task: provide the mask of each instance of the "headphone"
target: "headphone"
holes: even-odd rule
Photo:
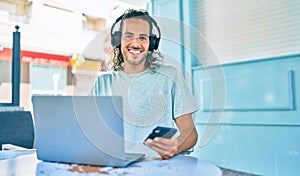
[[[124,14],[117,18],[113,25],[112,24],[111,33],[111,43],[113,47],[120,47],[121,45],[121,31],[114,31],[115,25],[120,22],[122,26],[122,24],[123,20],[134,17],[137,17],[142,19],[148,22],[150,26],[151,32],[150,30],[149,43],[149,51],[157,50],[158,49],[161,33],[156,21],[150,16],[146,10],[139,10],[129,9],[125,11]],[[152,34],[153,25],[157,29],[159,36]]]

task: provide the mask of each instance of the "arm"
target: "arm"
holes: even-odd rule
[[[169,139],[165,138],[157,137],[153,139],[154,140],[148,139],[145,143],[145,144],[160,154],[163,159],[167,159],[172,157],[176,154],[178,154],[185,151],[189,149],[195,145],[197,141],[198,135],[194,125],[193,119],[191,114],[185,114],[175,119],[176,124],[179,130],[180,134],[178,137]]]
[[[185,114],[187,115],[183,115],[175,119],[175,121],[177,125],[180,132],[180,135],[177,137],[178,143],[179,141],[178,152],[175,154],[183,152],[193,147],[196,143],[198,138],[198,134],[194,125],[194,122],[191,114]]]

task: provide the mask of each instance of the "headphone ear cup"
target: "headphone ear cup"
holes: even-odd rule
[[[111,45],[114,47],[120,46],[121,42],[121,32],[119,31],[114,32],[111,36]]]
[[[149,49],[147,50],[152,51],[158,49],[160,38],[157,38],[156,35],[151,35],[149,38],[150,42],[149,40],[150,45],[149,43]]]

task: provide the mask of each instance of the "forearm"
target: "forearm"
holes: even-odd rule
[[[185,114],[175,119],[177,125],[179,130],[180,134],[177,138],[177,149],[176,154],[183,152],[193,147],[196,143],[198,138],[198,134],[194,125],[193,119],[191,114]]]
[[[184,152],[188,150],[193,147],[197,143],[198,135],[197,131],[196,130],[194,126],[192,129],[187,129],[183,131],[181,131],[181,133],[177,138],[178,145],[176,153],[177,154]]]

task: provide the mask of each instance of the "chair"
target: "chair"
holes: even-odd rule
[[[3,143],[4,144],[11,144],[30,149],[33,148],[34,142],[34,128],[32,116],[30,112],[28,111],[0,111],[0,149]]]

